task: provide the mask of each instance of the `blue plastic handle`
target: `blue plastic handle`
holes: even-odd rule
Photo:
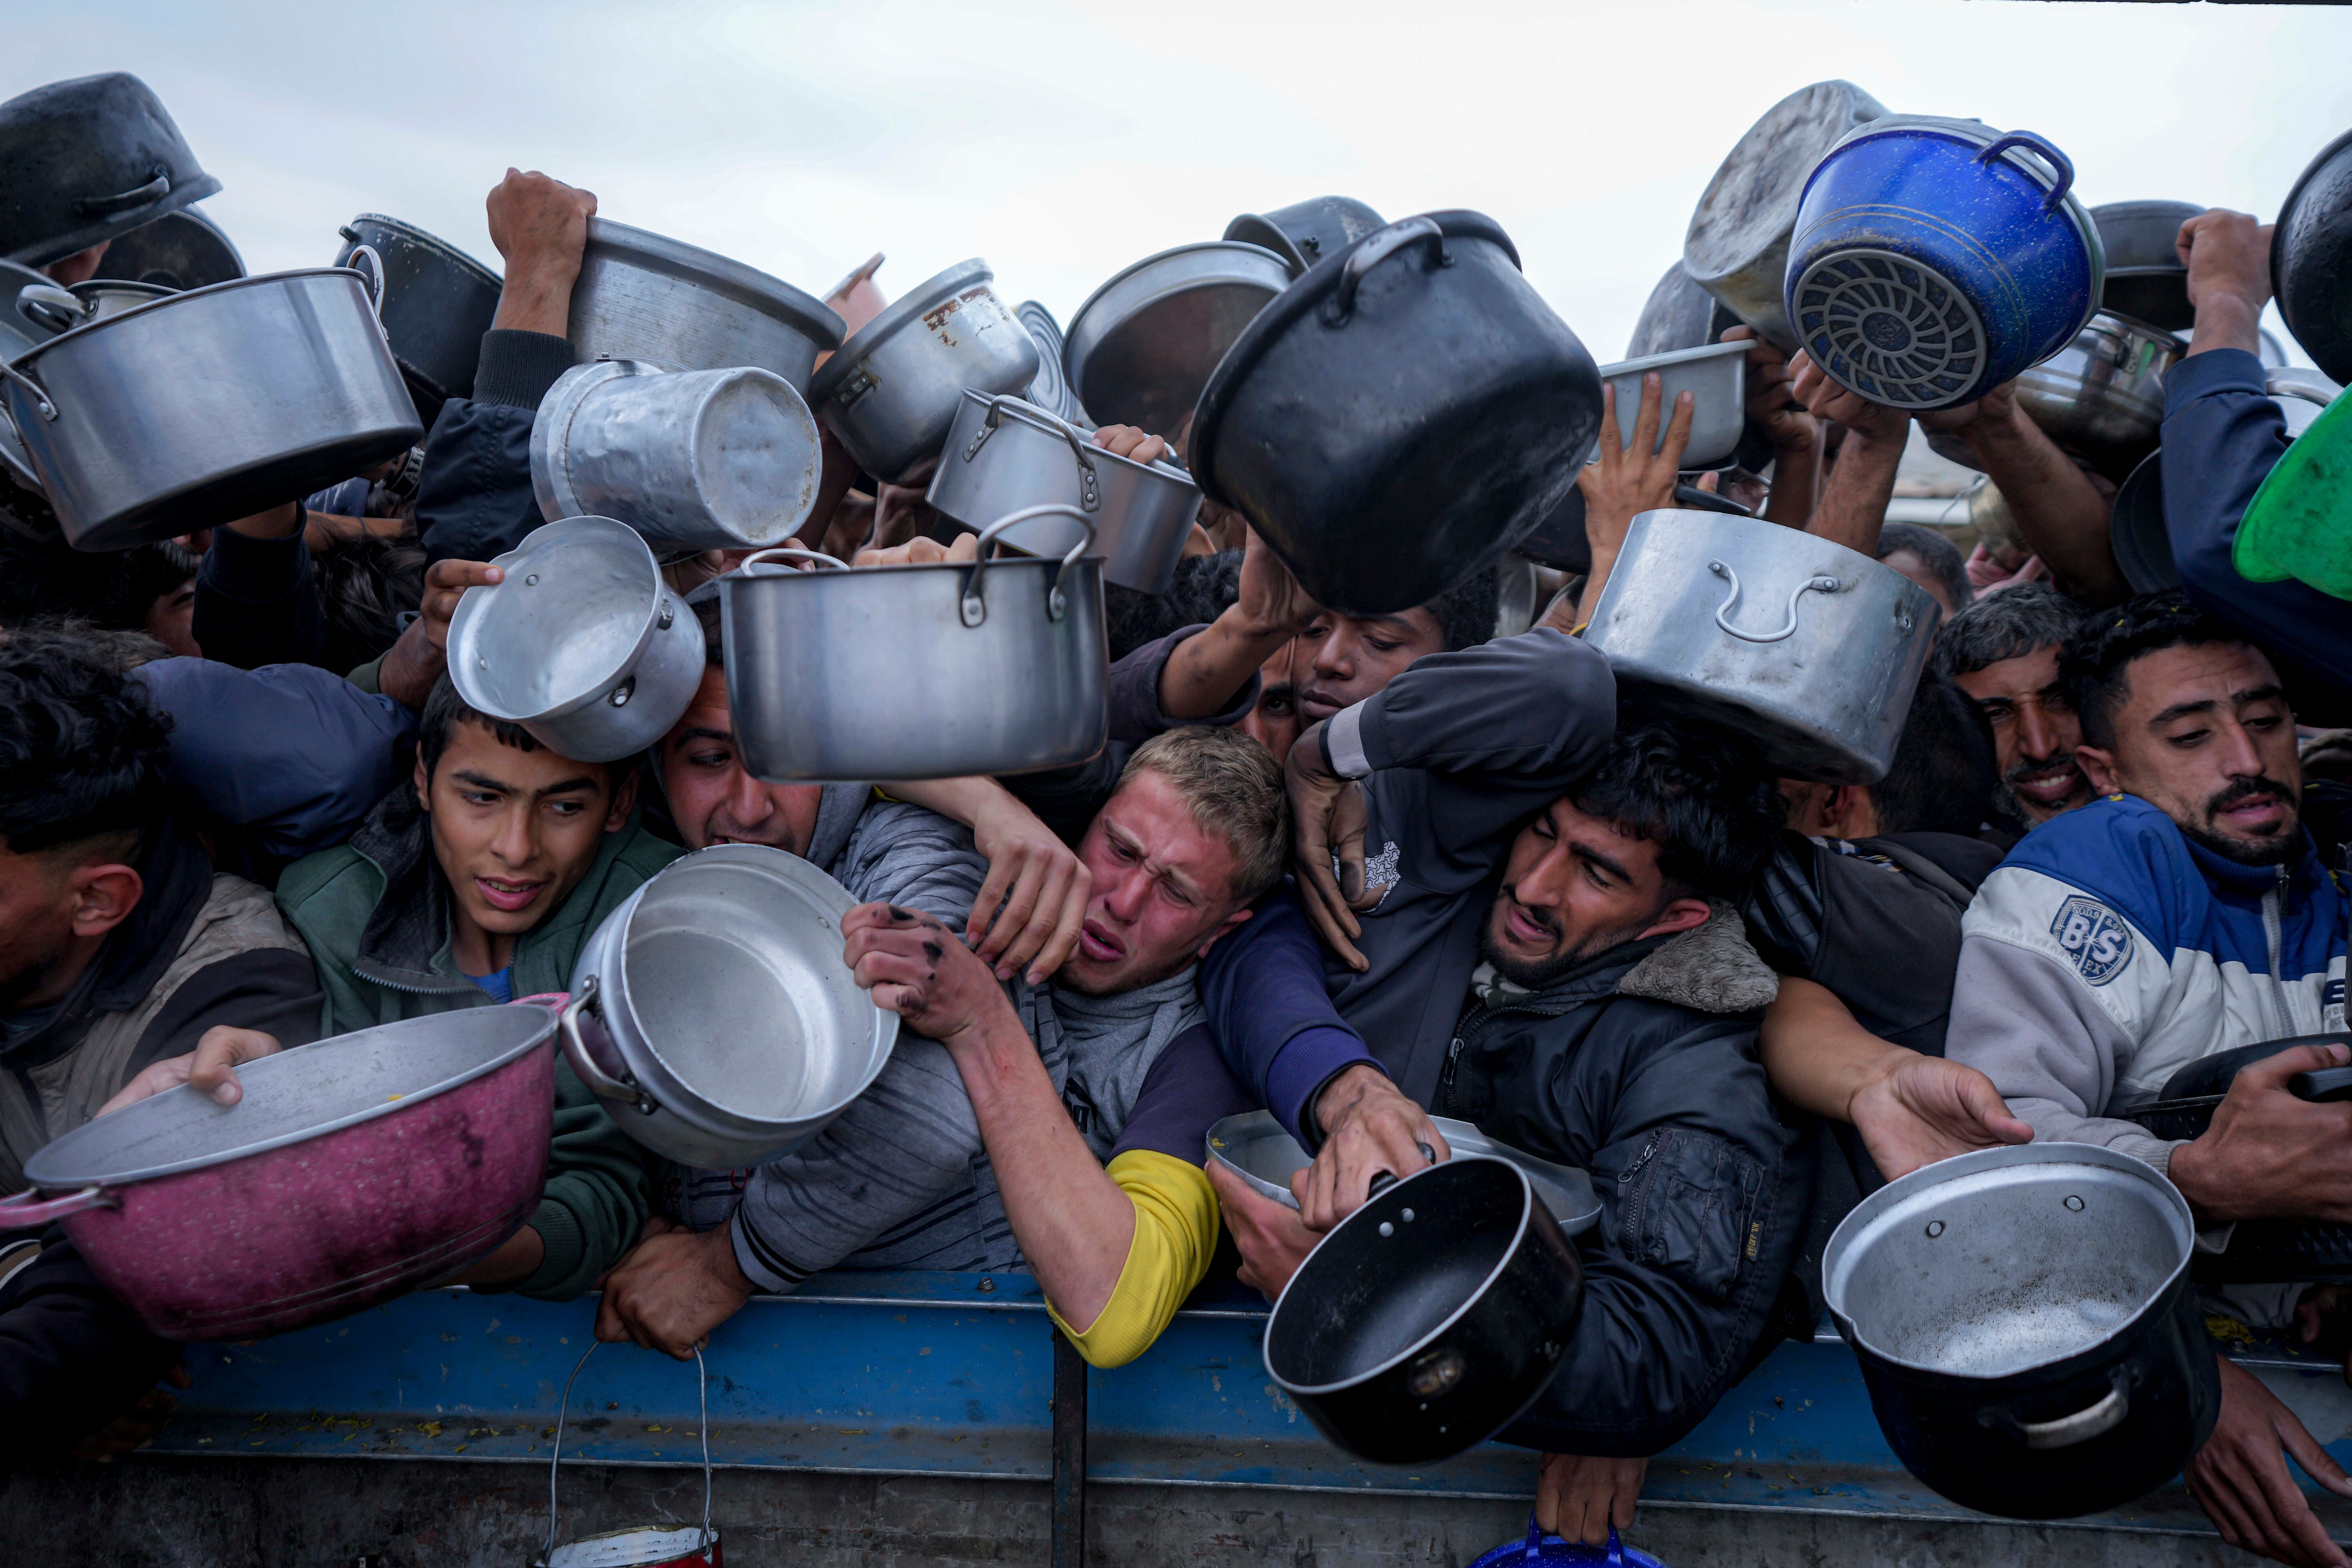
[[[1602,1565],[1606,1568],[1631,1568],[1615,1527],[1611,1525],[1605,1556],[1591,1545],[1580,1542],[1570,1543],[1557,1535],[1548,1536],[1531,1512],[1524,1556],[1525,1562],[1567,1562]],[[1557,1542],[1563,1550],[1547,1552],[1546,1546]]]
[[[2058,172],[2058,181],[2044,203],[2044,213],[2054,212],[2065,199],[2074,180],[2074,169],[2069,158],[2047,140],[2031,131],[2018,131],[2005,134],[1978,154],[1974,161],[1987,164],[2012,147],[2023,147],[2039,154]]]

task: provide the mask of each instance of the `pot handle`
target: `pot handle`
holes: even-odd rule
[[[120,1198],[96,1184],[63,1197],[44,1199],[37,1197],[32,1188],[0,1198],[0,1231],[42,1228],[56,1219],[101,1207],[119,1208]]]
[[[84,302],[66,289],[50,284],[35,283],[24,286],[18,294],[16,303],[19,315],[54,332],[63,332],[81,324],[89,313]]]
[[[1525,1545],[1523,1562],[1540,1562],[1546,1558],[1544,1548],[1548,1541],[1559,1541],[1566,1545],[1564,1538],[1545,1532],[1531,1511]],[[1622,1568],[1624,1562],[1623,1550],[1617,1531],[1613,1524],[1609,1527],[1609,1539],[1605,1555],[1601,1561],[1610,1568]]]
[[[735,570],[749,575],[749,569],[755,565],[765,564],[774,558],[787,558],[820,562],[841,570],[852,570],[848,564],[831,555],[793,547],[772,547],[746,557]]]
[[[1056,503],[1032,507],[1006,515],[979,532],[977,556],[964,583],[961,604],[961,616],[966,627],[979,627],[986,619],[986,609],[981,591],[982,576],[988,563],[990,548],[1003,528],[1047,514],[1067,516],[1082,523],[1086,537],[1063,557],[1049,585],[1047,610],[1049,620],[1059,621],[1066,612],[1066,599],[1060,582],[1063,576],[1095,542],[1097,529],[1092,519],[1076,507]]]
[[[1812,591],[1826,594],[1843,591],[1852,584],[1836,577],[1824,574],[1812,576],[1799,585],[1790,597],[1785,622],[1774,632],[1760,633],[1741,631],[1727,619],[1743,591],[1736,570],[1721,559],[1709,559],[1707,570],[1729,581],[1731,591],[1715,613],[1715,622],[1722,632],[1742,641],[1761,644],[1782,641],[1793,634],[1799,625],[1799,602],[1803,594]]]
[[[0,379],[19,384],[30,393],[43,416],[48,421],[55,422],[58,417],[58,411],[39,383],[16,367],[12,361],[0,358]]]
[[[1987,164],[2010,149],[2021,147],[2035,153],[2050,163],[2057,174],[2057,182],[2049,193],[2042,208],[2045,213],[2055,212],[2068,195],[2075,178],[2074,165],[2066,155],[2042,137],[2031,131],[2019,131],[2008,133],[1998,139],[1977,155],[1975,162]]]
[[[558,1015],[558,1030],[564,1057],[585,1086],[599,1098],[632,1104],[642,1113],[649,1113],[658,1107],[634,1082],[614,1078],[598,1064],[580,1030],[581,1013],[593,1006],[601,1021],[602,1012],[598,1001],[598,977],[592,975],[585,977]]]
[[[1385,258],[1416,241],[1428,241],[1438,266],[1452,265],[1442,228],[1433,218],[1417,215],[1393,223],[1368,237],[1347,256],[1329,309],[1335,321],[1344,321],[1352,312],[1357,290],[1364,276]]]
[[[2094,1404],[2069,1416],[2044,1422],[2020,1422],[2003,1410],[2000,1423],[2014,1431],[2029,1449],[2050,1450],[2073,1447],[2101,1435],[2121,1424],[2129,1413],[2126,1377],[2118,1372],[2106,1394]]]
[[[378,253],[372,246],[363,243],[353,246],[350,254],[341,264],[344,268],[359,273],[369,292],[372,310],[381,323],[381,312],[385,288],[385,274],[383,265]]]
[[[1055,425],[1071,448],[1080,474],[1081,506],[1086,512],[1096,512],[1100,507],[1099,472],[1075,427],[1056,418]],[[1025,403],[1024,400],[1007,395],[992,397],[981,430],[960,454],[962,461],[969,464],[1000,425],[1004,407],[1009,403]]]
[[[551,1515],[547,1544],[533,1568],[544,1568],[553,1557],[560,1521],[557,1489],[560,1473],[561,1452],[570,1393],[586,1362],[598,1347],[593,1339],[569,1375],[560,1403],[551,1462],[550,1491]],[[709,1452],[708,1382],[707,1367],[700,1347],[697,1346],[698,1412],[705,1492],[700,1542],[696,1552],[709,1553],[715,1539],[710,1524],[711,1469]]]
[[[110,195],[77,198],[72,204],[76,214],[89,216],[105,216],[131,211],[152,204],[168,194],[173,186],[167,171],[158,169],[151,180],[139,187]]]

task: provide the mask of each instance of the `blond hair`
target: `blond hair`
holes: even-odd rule
[[[1185,801],[1198,828],[1224,841],[1236,859],[1233,893],[1237,905],[1249,904],[1281,881],[1290,859],[1290,811],[1283,768],[1265,747],[1234,729],[1192,727],[1162,733],[1141,745],[1126,763],[1118,781],[1121,789],[1139,772],[1150,771],[1166,779]]]

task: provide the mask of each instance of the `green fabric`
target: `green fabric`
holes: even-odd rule
[[[369,695],[381,695],[381,671],[385,656],[381,654],[377,658],[351,671],[346,677],[348,682]]]
[[[2244,511],[2232,541],[2232,565],[2241,576],[2256,582],[2294,579],[2332,596],[2352,601],[2352,398],[2339,395],[2287,449],[2265,477]]]
[[[511,1289],[540,1299],[565,1301],[585,1291],[635,1241],[649,1211],[653,1185],[646,1153],[625,1135],[559,1055],[556,1064],[556,1109],[542,1207],[531,1221],[547,1249],[541,1269]],[[383,872],[348,844],[305,857],[286,871],[278,888],[278,905],[313,954],[324,1002],[321,1034],[335,1034],[467,1007],[498,1005],[456,969],[446,940],[432,969],[450,981],[448,990],[408,990],[371,980],[354,970],[362,937],[385,888]],[[543,923],[517,940],[511,965],[518,997],[567,989],[579,951],[602,920],[638,886],[683,852],[646,832],[634,818],[623,831],[606,835],[587,877]]]

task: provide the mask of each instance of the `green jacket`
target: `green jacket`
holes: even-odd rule
[[[305,857],[283,873],[277,901],[315,959],[324,1000],[321,1034],[332,1035],[462,1008],[495,1005],[452,961],[447,887],[431,850],[429,820],[404,782],[379,803],[348,843]],[[646,1152],[628,1138],[558,1055],[553,1135],[542,1202],[530,1222],[546,1244],[541,1269],[514,1289],[541,1299],[567,1300],[583,1292],[636,1240],[654,1190]],[[543,922],[518,940],[512,956],[512,991],[517,998],[567,989],[579,950],[608,914],[682,851],[649,834],[634,817],[625,829],[606,835],[587,876]]]

